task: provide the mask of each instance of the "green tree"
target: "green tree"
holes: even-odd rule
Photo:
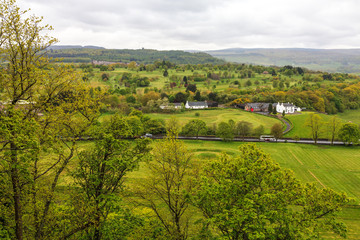
[[[273,105],[270,103],[268,107],[268,111],[270,115],[271,114],[273,110]]]
[[[163,75],[164,77],[168,77],[169,73],[168,75],[168,72],[166,68],[165,71],[164,70]]]
[[[240,154],[234,157],[229,156],[224,154],[221,158],[210,162],[199,175],[197,187],[194,192],[194,203],[202,212],[210,228],[217,228],[224,238],[236,240],[245,239],[310,239],[317,238],[323,231],[332,231],[336,234],[345,237],[346,231],[344,224],[337,221],[334,215],[349,201],[344,194],[339,194],[329,189],[320,189],[312,184],[303,184],[296,180],[292,171],[282,169],[266,154],[253,144],[240,145]]]
[[[146,178],[139,181],[137,189],[135,191],[139,204],[151,209],[154,214],[160,221],[168,234],[168,239],[182,240],[188,237],[189,224],[193,214],[187,194],[192,193],[193,184],[191,180],[193,165],[191,161],[191,155],[182,141],[177,140],[175,136],[168,135],[166,139],[160,141],[155,144],[151,161],[147,162],[149,173]]]
[[[199,134],[204,133],[207,129],[206,124],[203,120],[195,119],[194,120],[190,120],[183,128],[182,131],[185,135],[192,136],[196,136],[197,140],[199,135]]]
[[[237,135],[239,135],[244,141],[244,139],[246,136],[250,136],[252,132],[253,128],[251,123],[246,121],[241,121],[236,124],[236,131]]]
[[[278,123],[275,123],[271,128],[271,133],[276,139],[277,142],[278,140],[279,139],[283,136],[283,129],[282,124]]]
[[[252,84],[251,80],[250,79],[246,81],[245,84],[246,87],[250,87]]]
[[[122,188],[124,176],[138,167],[139,162],[145,157],[149,150],[148,145],[150,139],[139,139],[134,142],[120,139],[133,136],[133,130],[126,119],[115,115],[107,122],[103,123],[104,126],[97,130],[94,136],[96,140],[94,145],[78,154],[79,160],[78,165],[73,173],[73,175],[76,185],[80,187],[82,201],[79,203],[86,204],[88,213],[84,215],[82,226],[75,226],[72,231],[65,236],[70,238],[70,234],[75,234],[77,230],[87,229],[88,236],[92,239],[102,239],[102,227],[105,223],[113,205],[113,201],[116,197],[120,188]]]
[[[234,137],[234,130],[230,125],[230,124],[225,122],[221,122],[217,125],[216,132],[216,136],[219,137],[225,141],[232,141]]]
[[[264,134],[265,130],[265,127],[262,125],[257,126],[259,127],[254,128],[253,132],[254,136],[259,137]]]
[[[354,123],[346,123],[342,125],[342,126],[339,130],[339,137],[344,143],[349,144],[358,144],[360,137],[360,130],[358,125]]]
[[[319,114],[311,113],[308,117],[305,122],[305,126],[310,128],[311,132],[312,138],[313,139],[315,144],[317,144],[317,141],[322,132],[323,123],[322,118]]]
[[[332,145],[333,145],[333,143],[338,134],[340,127],[341,129],[342,124],[341,120],[336,116],[333,116],[327,124],[328,131],[330,140]]]
[[[171,118],[167,120],[166,125],[167,136],[168,135],[170,135],[177,136],[181,128],[181,127],[178,120],[175,116],[172,116]]]
[[[6,211],[5,228],[15,230],[10,232],[11,238],[22,239],[34,239],[53,238],[58,226],[57,217],[62,211],[55,203],[58,184],[62,177],[64,171],[73,158],[77,144],[76,140],[84,134],[97,118],[99,106],[98,91],[92,90],[85,86],[81,76],[68,66],[60,64],[52,64],[43,51],[57,40],[45,34],[52,27],[42,24],[42,18],[31,15],[17,7],[15,0],[9,0],[0,2],[1,25],[0,38],[0,61],[8,64],[1,68],[0,79],[1,98],[7,102],[0,114],[1,131],[0,156],[2,160],[0,166],[0,178],[4,180],[2,184],[7,191],[5,196],[8,203]],[[30,126],[34,131],[28,131]],[[66,100],[61,98],[67,96]],[[40,112],[43,116],[39,117]]]

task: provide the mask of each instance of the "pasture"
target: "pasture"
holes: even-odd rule
[[[292,170],[297,178],[304,182],[313,182],[319,187],[327,187],[339,192],[344,192],[355,201],[350,206],[346,207],[339,215],[341,219],[345,222],[349,230],[348,239],[360,239],[360,168],[360,147],[328,146],[320,146],[301,144],[279,143],[257,143],[257,145],[267,153],[271,155],[272,159],[279,163],[281,167],[287,168]],[[234,142],[223,142],[185,141],[186,145],[194,154],[194,158],[206,161],[209,159],[218,157],[223,152],[232,155],[236,155],[238,151],[238,146],[244,143]],[[332,239],[331,235],[326,237]]]
[[[310,128],[305,126],[306,119],[308,118],[309,114],[314,112],[302,112],[299,114],[294,114],[292,115],[290,114],[286,116],[292,123],[293,124],[293,128],[291,131],[284,135],[284,137],[292,138],[293,137],[297,136],[301,138],[311,138],[311,130]],[[324,123],[322,127],[322,132],[320,136],[320,138],[328,138],[328,135],[326,130],[326,126]],[[319,114],[322,118],[323,123],[324,122],[328,122],[332,116],[333,115]]]
[[[199,119],[204,121],[208,126],[212,126],[214,124],[218,124],[223,121],[227,122],[230,118],[236,122],[241,121],[246,121],[253,124],[252,125],[254,128],[260,125],[264,125],[266,133],[270,133],[270,128],[276,123],[281,123],[280,121],[274,118],[269,117],[244,111],[239,109],[228,108],[226,109],[213,109],[195,110],[191,110],[174,114],[154,113],[146,114],[150,117],[156,119],[161,119],[166,120],[174,116],[178,119],[180,125],[185,125],[189,121],[193,119]]]
[[[339,118],[343,119],[345,121],[350,121],[357,124],[360,124],[360,109],[356,109],[358,110],[346,110],[346,111],[342,113],[338,113]]]

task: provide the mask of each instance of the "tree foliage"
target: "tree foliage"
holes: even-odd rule
[[[7,204],[4,210],[8,216],[3,225],[7,229],[15,229],[8,232],[11,238],[24,239],[35,239],[52,238],[56,232],[57,220],[53,213],[61,211],[54,202],[58,184],[66,167],[73,158],[76,148],[76,140],[83,135],[94,122],[98,116],[99,96],[98,91],[92,90],[84,85],[80,75],[68,66],[60,64],[52,64],[43,51],[57,40],[43,33],[51,29],[50,25],[42,25],[41,18],[34,16],[29,16],[27,12],[19,9],[14,0],[0,2],[1,14],[0,57],[2,63],[7,63],[0,71],[0,89],[4,90],[0,96],[4,106],[0,114],[1,121],[0,139],[1,137],[0,154],[1,161],[0,173],[6,193],[6,200]]]
[[[189,233],[189,225],[192,214],[188,197],[188,193],[192,192],[193,184],[191,180],[192,170],[191,154],[186,148],[183,142],[179,141],[174,135],[170,134],[167,138],[156,143],[154,147],[152,160],[146,163],[150,171],[147,177],[139,182],[139,187],[136,191],[136,196],[140,198],[139,203],[145,207],[149,208],[160,221],[171,239],[181,240],[187,238]]]
[[[308,117],[305,122],[305,126],[309,127],[311,131],[312,138],[314,141],[316,145],[317,143],[317,141],[321,134],[322,134],[322,130],[323,124],[322,118],[319,114],[311,113]]]
[[[275,123],[271,128],[271,134],[275,137],[276,141],[282,137],[283,135],[283,128],[281,124],[279,123]]]
[[[339,130],[339,138],[344,142],[347,144],[357,144],[360,140],[360,130],[358,125],[353,123],[346,123],[342,125],[342,126]]]
[[[206,130],[207,129],[206,124],[203,120],[195,119],[194,120],[190,120],[184,127],[183,126],[182,133],[188,136],[196,136],[197,140],[199,135],[199,134],[204,133]]]
[[[85,203],[89,207],[84,210],[89,212],[81,215],[86,216],[81,226],[75,226],[73,233],[78,229],[86,228],[89,236],[93,239],[102,239],[102,228],[107,220],[108,216],[111,211],[119,189],[123,187],[124,178],[127,173],[132,171],[137,168],[140,161],[145,157],[149,150],[147,146],[149,139],[137,139],[135,143],[126,140],[122,140],[123,137],[128,137],[133,136],[132,128],[128,123],[126,118],[120,117],[115,115],[99,129],[96,130],[95,137],[97,139],[94,146],[78,153],[79,161],[78,165],[73,174],[76,185],[80,187],[81,195],[76,199],[83,198],[81,203]],[[77,207],[83,208],[82,205]]]

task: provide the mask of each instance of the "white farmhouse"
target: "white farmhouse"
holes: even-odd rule
[[[191,102],[187,101],[185,105],[185,108],[188,109],[203,109],[208,108],[208,105],[206,101],[202,102]]]
[[[279,103],[279,101],[276,105],[276,110],[278,113],[282,113],[285,112],[287,114],[295,113],[296,112],[300,112],[301,110],[301,108],[300,107],[296,107],[293,103]]]

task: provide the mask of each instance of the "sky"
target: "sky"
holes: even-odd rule
[[[38,0],[17,0],[17,5],[23,10],[31,8],[30,13],[44,17],[43,23],[50,24],[55,29],[49,34],[59,39],[58,45],[91,45],[100,46],[110,49],[138,49],[142,48],[164,50],[214,50],[230,48],[319,48],[323,49],[342,48],[360,48],[360,0],[354,0],[187,0]]]

